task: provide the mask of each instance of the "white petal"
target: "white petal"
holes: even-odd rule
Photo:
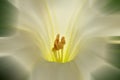
[[[108,48],[107,44],[106,40],[105,40],[102,38],[95,38],[93,39],[89,39],[83,47],[82,45],[82,51],[79,52],[81,53],[77,55],[75,61],[77,65],[78,65],[81,70],[81,71],[84,75],[85,80],[91,80],[91,72],[92,72],[97,69],[101,67],[102,66],[108,62],[104,61],[107,59],[105,58],[107,53],[107,46]]]
[[[32,80],[82,80],[82,74],[81,76],[80,71],[74,62],[67,63],[63,64],[59,63],[55,63],[43,62],[44,63],[37,64],[33,71],[33,73]]]
[[[32,64],[35,64],[37,60],[41,57],[41,53],[38,47],[37,46],[37,45],[34,40],[34,39],[31,38],[32,35],[28,32],[21,30],[20,30],[16,32],[17,33],[13,35],[8,37],[1,37],[0,40],[0,57],[5,56],[12,55],[16,57],[16,58],[21,60],[22,62],[30,68],[34,65]]]
[[[0,37],[0,55],[3,54],[10,54],[14,52],[15,51],[30,45],[33,43],[33,40],[31,39],[29,34],[26,33],[28,32],[22,31],[17,31],[16,33],[10,36],[6,37]]]
[[[19,6],[18,10],[20,11],[20,24],[22,21],[22,25],[25,21],[27,23],[24,23],[28,25],[30,24],[34,24],[32,25],[31,26],[37,29],[44,30],[45,25],[46,26],[51,30],[52,26],[53,27],[56,29],[55,32],[58,28],[59,29],[58,32],[59,30],[61,34],[66,32],[66,31],[68,24],[70,25],[69,21],[70,22],[74,21],[73,20],[71,21],[69,20],[74,19],[75,15],[76,14],[78,9],[80,9],[83,4],[82,5],[83,1],[81,0],[51,0],[53,1],[45,0],[26,0],[22,1],[19,1]]]
[[[90,28],[86,29],[86,35],[87,33],[86,37],[88,35],[89,36],[105,36],[103,37],[108,36],[119,36],[120,34],[120,22],[119,24],[120,16],[118,15],[113,15],[107,16],[108,15],[101,17],[95,17],[97,18],[93,21],[92,21],[90,26],[91,26],[91,28],[89,27]]]
[[[17,59],[21,61],[21,63],[23,63],[27,68],[28,69],[31,71],[34,66],[39,60],[40,63],[43,59],[43,56],[42,58],[41,53],[38,47],[35,46],[37,45],[32,45],[25,47],[25,48],[14,51],[14,55],[13,56],[17,58]]]

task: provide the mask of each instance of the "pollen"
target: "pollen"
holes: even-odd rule
[[[54,46],[53,46],[52,50],[54,57],[54,61],[57,62],[62,62],[60,63],[64,62],[64,58],[63,60],[64,56],[65,55],[63,55],[65,43],[66,43],[65,38],[63,35],[60,40],[60,34],[57,34],[54,42]]]

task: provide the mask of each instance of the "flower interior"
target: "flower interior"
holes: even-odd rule
[[[27,4],[26,7],[20,7],[20,11],[21,11],[19,22],[19,26],[18,28],[26,31],[29,32],[31,37],[34,38],[35,42],[35,43],[39,49],[40,52],[39,53],[40,56],[47,61],[51,62],[64,63],[68,62],[74,59],[76,55],[80,52],[81,48],[81,40],[82,40],[80,36],[82,32],[79,30],[83,29],[79,26],[84,26],[85,20],[82,18],[86,15],[83,10],[85,5],[87,2],[87,0],[82,1],[81,4],[75,5],[79,2],[77,1],[76,0],[73,4],[73,1],[69,4],[67,5],[62,4],[63,7],[56,5],[56,2],[48,1],[48,2],[44,0],[43,0],[39,3],[42,4],[37,6],[41,8],[34,9],[36,10],[28,10]],[[32,9],[32,6],[30,4],[31,9]],[[25,9],[26,10],[22,11],[21,10]],[[28,11],[32,11],[33,12],[28,12]],[[70,4],[71,4],[73,5],[71,6]],[[59,33],[61,34],[56,34]],[[38,10],[40,9],[40,11]],[[40,14],[38,13],[40,12]],[[80,24],[79,22],[80,20]],[[26,15],[27,14],[29,15]],[[36,52],[35,53],[36,55]]]
[[[52,52],[53,56],[52,57],[54,58],[52,58],[54,62],[59,62],[64,63],[62,62],[67,62],[68,60],[64,54],[63,56],[64,52],[64,46],[66,42],[65,39],[65,37],[61,37],[61,38],[60,40],[60,35],[58,33],[54,42],[54,47],[52,49],[53,54]]]

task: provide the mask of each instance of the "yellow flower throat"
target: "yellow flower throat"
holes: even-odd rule
[[[54,56],[54,60],[52,61],[57,62],[63,63],[68,61],[66,61],[64,60],[65,56],[63,55],[64,51],[64,46],[66,42],[65,39],[65,37],[61,37],[61,38],[60,40],[60,35],[58,33],[54,42],[54,48],[53,46],[52,51]]]

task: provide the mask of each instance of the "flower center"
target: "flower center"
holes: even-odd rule
[[[67,58],[66,60],[65,58],[66,58],[64,54],[64,48],[65,42],[66,44],[65,37],[63,35],[60,40],[60,35],[58,33],[54,42],[54,47],[52,49],[54,59],[53,62],[60,62],[61,63],[68,62]]]

